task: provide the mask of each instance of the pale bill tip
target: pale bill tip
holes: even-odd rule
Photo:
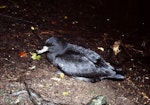
[[[48,51],[48,47],[47,46],[43,46],[43,48],[42,49],[37,51],[38,54],[41,54]]]

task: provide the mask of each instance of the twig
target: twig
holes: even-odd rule
[[[28,92],[26,90],[22,90],[17,92],[12,93],[13,96],[18,96],[18,95]]]
[[[15,20],[21,21],[27,23],[36,25],[36,23],[31,21],[26,20],[19,18],[13,17],[8,15],[2,14],[0,14],[0,16],[7,18],[9,18]]]

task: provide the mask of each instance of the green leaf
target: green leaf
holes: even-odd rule
[[[34,60],[40,60],[41,58],[41,56],[39,55],[36,54],[38,53],[31,53],[32,56],[30,57]]]

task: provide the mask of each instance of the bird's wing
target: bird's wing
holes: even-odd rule
[[[79,53],[67,50],[69,51],[66,52],[62,55],[60,55],[56,56],[55,63],[56,65],[57,63],[58,69],[59,67],[62,71],[63,72],[68,75],[75,76],[79,76],[88,77],[97,76],[100,74],[97,71],[97,67],[96,69],[95,64],[88,59],[83,55],[82,55]]]
[[[93,51],[88,49],[86,49],[80,46],[72,44],[69,45],[69,49],[70,49],[74,51],[82,54],[89,58],[92,62],[96,63],[97,61],[98,58],[99,60],[100,56],[100,55]]]
[[[69,46],[69,50],[70,49],[83,55],[86,57],[92,62],[96,65],[98,65],[100,67],[106,67],[107,68],[109,66],[106,62],[100,55],[93,51],[89,49],[86,49],[80,46],[72,44],[70,44]],[[113,70],[113,67],[112,68]]]

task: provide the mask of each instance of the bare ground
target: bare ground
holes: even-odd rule
[[[108,100],[110,105],[140,105],[149,102],[149,98],[147,93],[140,88],[133,80],[134,77],[132,77],[134,73],[137,68],[143,68],[141,67],[133,67],[134,62],[129,62],[125,64],[124,71],[126,74],[126,79],[123,81],[103,80],[99,82],[95,83],[88,83],[83,81],[75,80],[71,78],[66,76],[62,78],[57,74],[55,72],[56,68],[51,65],[47,60],[43,54],[41,61],[35,61],[31,59],[30,52],[34,52],[37,48],[36,44],[32,43],[37,41],[34,40],[35,35],[29,32],[29,33],[8,34],[8,36],[12,36],[7,38],[7,34],[5,36],[1,36],[1,70],[1,74],[0,91],[1,95],[0,101],[2,105],[6,104],[7,105],[11,104],[28,105],[32,104],[28,97],[28,95],[24,87],[23,81],[26,81],[28,85],[39,93],[47,100],[52,100],[57,103],[63,103],[71,105],[83,105],[90,101],[92,97],[100,95],[105,95]],[[82,46],[93,46],[91,49],[96,49],[101,44],[103,40],[93,38],[93,39],[88,38],[84,39],[81,37],[76,37],[77,40],[73,42],[78,44],[87,43]],[[21,57],[17,54],[21,51],[27,52],[27,57]],[[145,85],[141,84],[142,88],[148,89],[147,84]],[[52,35],[46,35],[40,35],[44,38],[50,37]],[[103,55],[105,54],[103,51],[95,50]],[[48,33],[52,33],[52,31],[44,31]],[[145,80],[150,79],[146,75]],[[69,41],[69,36],[65,36]],[[30,69],[35,65],[35,69]],[[73,37],[70,41],[74,39]],[[94,46],[95,44],[98,46]],[[59,36],[61,35],[56,35]],[[139,65],[134,65],[137,66]]]
[[[102,18],[102,21],[97,21],[97,17],[93,18],[97,13],[99,9],[98,5],[95,5],[92,0],[91,3],[85,2],[80,5],[76,5],[69,1],[64,5],[60,5],[64,1],[58,2],[53,1],[48,6],[46,2],[39,2],[23,0],[22,2],[12,1],[11,2],[1,1],[0,12],[2,13],[0,16],[0,105],[32,105],[24,86],[23,81],[24,81],[33,89],[40,93],[44,99],[48,100],[52,100],[57,103],[63,103],[71,105],[84,105],[91,100],[92,97],[100,95],[105,95],[110,105],[150,105],[150,91],[149,93],[150,85],[150,67],[149,60],[150,48],[149,33],[136,31],[135,30],[126,33],[122,31],[115,27],[111,21],[107,21],[107,16]],[[41,60],[37,61],[32,60],[30,52],[34,52],[41,47],[46,39],[53,35],[58,36],[63,38],[67,41],[71,43],[77,44],[93,50],[102,55],[107,62],[118,68],[122,68],[125,75],[126,79],[122,81],[107,80],[103,80],[99,82],[95,83],[88,83],[83,81],[75,80],[71,78],[66,76],[62,78],[57,74],[55,72],[57,69],[50,64],[46,58],[43,54]],[[114,42],[120,40],[122,41],[120,46],[121,52],[116,55],[112,52],[112,49]],[[31,26],[35,27],[38,22],[39,27],[38,32],[31,30]],[[122,64],[123,61],[131,57],[137,57],[137,60],[130,60]],[[28,55],[24,57],[20,57],[20,52],[24,52]],[[104,47],[104,52],[100,51],[98,47]],[[10,17],[11,16],[22,18],[20,20]],[[26,21],[23,19],[31,20],[37,23]],[[140,57],[142,56],[147,56],[144,58]],[[76,11],[76,6],[79,8]],[[96,4],[100,2],[97,0]],[[97,16],[100,20],[101,17]],[[70,9],[67,9],[69,5]]]

